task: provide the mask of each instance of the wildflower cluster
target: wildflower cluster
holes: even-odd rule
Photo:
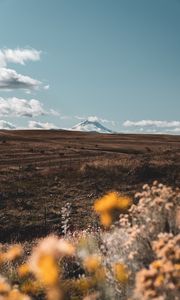
[[[151,263],[148,269],[144,269],[139,272],[136,277],[136,288],[134,294],[134,299],[140,299],[149,300],[153,299],[159,300],[174,299],[178,299],[180,292],[180,234],[175,236],[171,234],[159,234],[158,240],[153,243],[153,248],[155,252],[157,259]]]
[[[122,196],[115,192],[110,192],[95,202],[94,207],[95,212],[99,214],[100,216],[101,223],[106,227],[108,227],[112,224],[113,218],[113,213],[118,212],[118,213],[125,212],[126,212],[129,207],[131,206],[132,202],[131,198],[130,198],[126,196]]]
[[[138,205],[133,204],[131,198],[111,192],[96,201],[93,208],[100,217],[102,225],[106,227],[106,230],[99,228],[95,231],[87,230],[72,233],[68,229],[67,222],[64,223],[64,239],[51,235],[38,241],[26,258],[22,258],[23,254],[23,248],[19,243],[8,248],[0,247],[0,294],[0,300],[23,300],[38,299],[57,300],[73,300],[77,299],[88,300],[128,300],[178,300],[180,291],[180,237],[179,233],[180,225],[180,190],[174,190],[156,182],[152,186],[145,185],[142,192],[135,195],[138,200]],[[5,276],[5,269],[14,266],[10,276]],[[66,216],[70,218],[68,206]],[[119,222],[113,222],[118,217]]]
[[[7,279],[2,276],[0,276],[0,299],[5,300],[29,300],[30,298],[16,287],[17,286],[11,286]],[[23,250],[21,246],[19,245],[13,245],[15,246],[11,246],[6,252],[2,251],[0,253],[0,265],[4,265],[3,264],[8,262],[12,262],[19,258],[23,253]]]
[[[62,299],[62,294],[59,281],[60,277],[60,268],[58,262],[58,260],[65,256],[73,256],[75,252],[74,247],[68,242],[53,235],[41,240],[40,240],[37,246],[33,249],[31,254],[26,263],[21,264],[17,269],[17,273],[22,280],[22,285],[15,288],[2,277],[1,276],[0,283],[0,293],[2,300],[28,300],[31,298],[26,294],[32,294],[37,293],[43,289],[48,300],[58,300]],[[20,245],[15,245],[10,248],[7,252],[0,254],[1,260],[1,264],[8,261],[11,262],[22,256],[23,250]]]
[[[101,239],[102,243],[101,248],[104,258],[104,264],[108,271],[107,275],[109,284],[114,292],[112,297],[126,299],[132,297],[133,293],[133,288],[137,284],[136,274],[142,269],[150,264],[154,259],[154,254],[152,250],[153,246],[153,241],[157,239],[160,233],[169,232],[174,235],[178,233],[180,227],[178,222],[179,218],[176,212],[179,212],[180,202],[180,194],[179,190],[174,191],[170,188],[156,182],[155,181],[151,187],[146,184],[143,188],[143,192],[135,195],[138,200],[138,204],[136,205],[132,204],[126,214],[120,215],[119,225],[112,226],[109,231],[101,233]],[[123,266],[121,270],[125,269],[127,273],[123,276],[126,278],[126,285],[123,284],[117,281],[113,271],[115,265],[119,264]],[[167,264],[168,258],[165,263],[165,266]],[[143,298],[141,296],[138,300]]]
[[[151,187],[147,184],[143,186],[143,193],[138,193],[134,196],[138,199],[138,205],[132,205],[129,212],[132,220],[133,224],[137,224],[141,229],[141,233],[146,239],[148,235],[149,240],[156,239],[159,232],[168,232],[177,233],[179,229],[176,222],[177,218],[176,214],[180,206],[180,192],[178,189],[174,191],[169,187],[166,186],[155,181]]]

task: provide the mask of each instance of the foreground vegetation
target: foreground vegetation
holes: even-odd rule
[[[145,185],[142,192],[135,195],[133,199],[115,192],[108,193],[94,203],[94,210],[99,217],[102,226],[96,230],[88,230],[70,233],[68,224],[71,217],[69,204],[62,210],[64,222],[63,224],[64,238],[54,235],[35,241],[31,245],[27,244],[1,245],[0,254],[0,300],[11,300],[46,299],[50,300],[73,299],[94,300],[98,299],[165,300],[178,300],[180,293],[180,193],[179,189],[174,190],[164,185],[154,182],[153,186]]]

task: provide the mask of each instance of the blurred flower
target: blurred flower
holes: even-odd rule
[[[3,254],[4,260],[11,261],[12,261],[22,256],[23,252],[23,250],[22,246],[17,244],[18,245],[14,245],[9,248],[7,252]]]
[[[97,200],[96,201],[94,205],[94,209],[97,213],[101,213],[109,211],[113,209],[118,209],[122,211],[126,211],[130,206],[132,203],[132,202],[131,198],[124,196],[117,195],[119,194],[115,192],[110,192],[101,198]]]
[[[4,253],[0,253],[0,266],[5,260]]]
[[[106,277],[106,272],[105,268],[101,266],[102,267],[97,268],[97,270],[96,270],[94,275],[96,280],[96,282],[101,283],[104,281],[105,281]]]
[[[84,300],[96,300],[100,298],[100,293],[96,292],[91,294],[90,294],[83,299]]]
[[[121,263],[117,263],[113,266],[114,272],[114,273],[116,280],[117,280],[122,283],[126,283],[128,280],[128,273],[127,269],[125,265]]]
[[[164,278],[165,279],[163,275],[162,274],[158,276],[157,277],[155,280],[154,284],[156,287],[160,287],[164,282]]]
[[[77,279],[75,283],[75,285],[78,289],[84,293],[88,293],[86,292],[91,288],[93,284],[92,279],[86,277],[82,277],[78,279]]]
[[[83,264],[85,268],[88,272],[95,272],[101,265],[101,259],[100,257],[96,255],[91,255],[93,256],[89,256],[84,259]]]
[[[94,207],[95,212],[99,214],[100,216],[101,223],[106,227],[108,227],[111,225],[112,221],[112,215],[114,211],[118,211],[120,213],[126,212],[129,207],[131,206],[132,202],[131,198],[130,198],[126,196],[122,196],[115,192],[110,192],[101,198],[96,200]]]
[[[58,274],[58,270],[57,259],[66,255],[69,256],[74,254],[74,247],[68,242],[62,239],[58,239],[58,237],[52,235],[40,241],[38,245],[34,249],[28,263],[30,270],[34,273],[38,280],[41,280],[44,284],[51,285],[56,284],[57,282]]]
[[[29,281],[31,280],[24,282],[21,287],[22,292],[26,294],[35,294],[42,289],[42,286],[36,281]]]
[[[10,286],[6,280],[6,279],[0,276],[0,294],[5,294],[9,292],[11,287]]]
[[[38,282],[44,286],[46,293],[46,298],[49,300],[59,300],[63,297],[59,286],[59,282],[60,268],[58,264],[58,259],[65,256],[69,256],[74,255],[75,251],[74,247],[67,241],[60,239],[56,236],[52,235],[46,238],[42,239],[37,246],[33,249],[32,254],[28,262],[29,267],[31,271],[35,276]]]
[[[59,276],[58,266],[53,256],[49,255],[42,255],[38,257],[40,258],[39,259],[37,263],[37,270],[36,275],[40,282],[41,282],[45,285],[50,286],[56,285],[58,282],[58,274]]]
[[[162,294],[164,295],[162,300],[179,299],[180,283],[180,235],[174,236],[172,234],[162,233],[164,234],[159,234],[158,239],[153,244],[153,249],[158,259],[154,261],[150,264],[149,269],[143,269],[138,272],[136,276],[136,287],[134,293],[135,299],[142,299],[147,300],[154,299],[153,297],[157,297],[156,299],[161,299]]]
[[[9,293],[8,298],[7,296],[7,300],[30,300],[30,297],[25,294],[21,293],[17,288],[12,289]]]
[[[62,298],[62,294],[60,289],[58,289],[60,288],[56,286],[52,288],[47,290],[47,299],[50,300],[61,300]]]
[[[18,275],[21,277],[25,277],[26,276],[30,273],[30,269],[28,264],[26,263],[25,263],[20,266],[19,267],[17,271],[18,271]]]
[[[105,212],[101,214],[100,217],[101,224],[105,227],[109,227],[111,225],[112,221],[112,217],[109,213]]]

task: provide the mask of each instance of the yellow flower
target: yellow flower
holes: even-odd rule
[[[109,211],[115,209],[121,210],[123,211],[128,209],[132,203],[132,199],[126,196],[119,196],[118,193],[114,192],[110,192],[101,198],[97,200],[96,201],[94,205],[94,209],[96,212],[101,214],[101,213]]]
[[[178,264],[174,264],[175,271],[176,270],[180,270],[180,264],[176,263]]]
[[[102,213],[106,211],[108,211],[112,209],[116,206],[117,201],[117,197],[118,197],[117,193],[113,192],[111,192],[107,194],[101,198],[96,200],[95,204],[94,205],[94,210],[98,213]]]
[[[158,260],[157,260],[153,262],[152,261],[151,265],[153,268],[158,269],[162,267],[162,261]]]
[[[61,300],[62,298],[62,293],[58,286],[54,286],[56,287],[51,288],[46,291],[46,296],[47,300]]]
[[[4,294],[9,292],[10,290],[10,286],[3,277],[0,277],[0,294]]]
[[[2,264],[4,262],[5,258],[5,257],[4,253],[0,253],[0,264]]]
[[[4,254],[4,259],[8,261],[12,261],[22,256],[23,252],[23,248],[19,245],[15,245],[11,247],[10,247],[8,251],[5,253]]]
[[[119,193],[114,192],[110,192],[101,198],[96,200],[94,204],[94,209],[100,216],[101,223],[106,227],[108,227],[111,225],[112,221],[113,212],[117,210],[117,211],[122,212],[126,212],[127,209],[131,206],[132,202],[131,198],[130,198],[126,196],[121,196],[117,194]]]
[[[37,277],[44,285],[49,286],[53,286],[57,284],[58,280],[58,275],[59,275],[57,262],[55,260],[53,256],[49,255],[41,255],[39,258],[37,268],[38,266],[38,269],[36,275]]]
[[[15,288],[13,289],[9,292],[8,298],[7,296],[7,300],[30,300],[30,298],[26,295],[20,292],[18,289]]]
[[[105,268],[101,267],[97,269],[95,273],[95,277],[97,282],[101,282],[105,281],[106,277],[106,273]]]
[[[75,252],[75,249],[73,245],[67,241],[62,239],[61,239],[59,240],[58,240],[57,244],[57,248],[59,252],[59,254],[66,256],[73,256]]]
[[[85,268],[88,272],[94,272],[99,268],[101,264],[101,260],[99,256],[95,255],[91,255],[91,256],[86,257],[84,260],[83,264]]]
[[[162,285],[164,281],[164,276],[163,275],[159,275],[156,279],[154,283],[155,286],[158,287]]]
[[[128,197],[124,196],[120,196],[118,199],[117,204],[117,209],[120,209],[122,212],[127,210],[132,204],[132,199]]]
[[[109,227],[110,226],[112,222],[112,218],[110,214],[108,213],[102,213],[100,216],[100,220],[102,225],[105,227]]]
[[[76,280],[74,284],[81,292],[85,293],[91,288],[93,284],[92,285],[92,280],[90,278],[82,277],[81,278]]]
[[[28,264],[26,263],[22,264],[21,266],[19,266],[18,270],[18,274],[20,277],[24,277],[28,275],[30,273],[30,269]]]
[[[114,273],[116,280],[117,280],[122,283],[126,283],[128,280],[128,274],[127,269],[125,265],[121,263],[116,263],[114,266]]]
[[[32,293],[30,294],[35,294],[42,289],[42,286],[36,281],[27,281],[21,286],[21,290],[22,292],[27,294]]]

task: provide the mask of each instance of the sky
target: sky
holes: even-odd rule
[[[0,0],[0,128],[70,128],[77,123],[85,119],[96,120],[114,131],[123,132],[172,133],[180,135],[180,0],[45,0]]]

